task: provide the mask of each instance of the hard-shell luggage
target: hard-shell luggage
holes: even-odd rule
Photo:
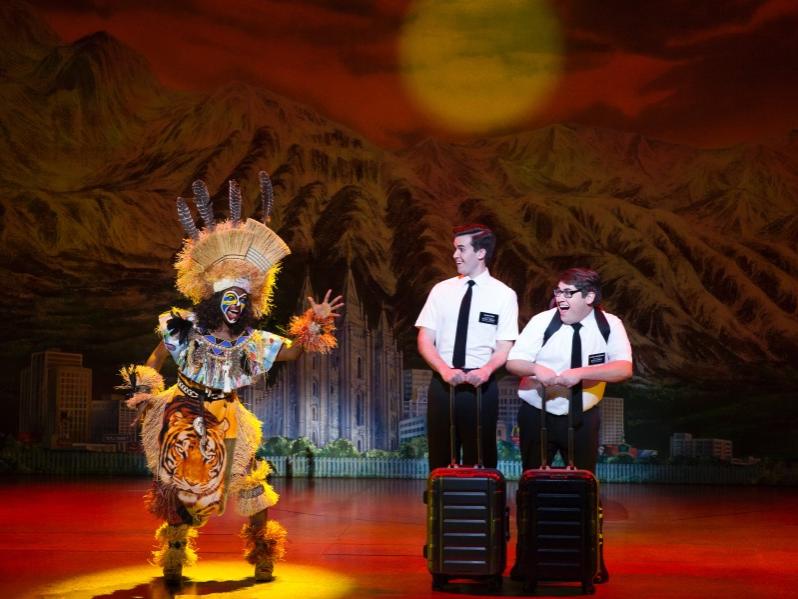
[[[450,388],[450,425],[451,462],[449,467],[434,469],[429,476],[424,498],[427,508],[427,534],[424,552],[429,570],[433,577],[432,588],[438,590],[451,580],[462,578],[487,582],[495,589],[500,588],[506,563],[506,546],[509,539],[509,511],[506,504],[506,480],[498,469],[482,467],[479,416],[478,421],[477,466],[465,467],[457,464],[454,449],[454,420],[453,416],[454,390]],[[481,390],[477,387],[477,415],[481,406]]]
[[[569,419],[569,464],[564,468],[551,468],[547,464],[546,413],[544,396],[541,413],[541,467],[524,471],[520,480],[516,498],[518,528],[517,561],[525,582],[525,592],[533,593],[539,581],[581,582],[583,594],[595,593],[594,583],[600,572],[601,536],[601,524],[598,481],[591,471],[575,469],[573,462],[573,428]]]

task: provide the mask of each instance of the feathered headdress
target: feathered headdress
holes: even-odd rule
[[[187,203],[183,198],[177,198],[177,210],[179,219],[188,236],[176,261],[177,277],[176,285],[179,291],[196,304],[218,291],[235,286],[243,288],[248,292],[254,315],[258,317],[269,311],[272,292],[280,260],[291,253],[284,241],[265,224],[270,222],[273,203],[273,192],[269,175],[263,170],[259,173],[263,210],[263,223],[251,219],[241,222],[242,195],[237,181],[229,181],[230,219],[216,225],[212,205],[206,184],[200,180],[193,182],[194,202],[205,226],[198,230]]]

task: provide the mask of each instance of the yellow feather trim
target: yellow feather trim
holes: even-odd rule
[[[290,249],[276,233],[258,221],[249,218],[244,224],[237,226],[229,221],[221,223],[211,230],[202,230],[198,239],[186,239],[175,264],[178,273],[176,284],[178,290],[196,304],[213,294],[213,282],[226,278],[244,278],[250,281],[250,304],[256,317],[268,313],[279,261],[290,254]]]
[[[243,526],[241,535],[245,542],[244,556],[247,561],[253,565],[268,560],[284,560],[286,552],[287,531],[277,520],[267,520],[265,527],[250,523]]]
[[[268,466],[264,464],[258,465],[253,470],[254,456],[262,441],[262,435],[261,424],[257,417],[248,410],[239,402],[234,402],[237,427],[237,435],[235,447],[230,458],[232,462],[231,476],[229,486],[229,493],[237,498],[237,510],[240,515],[250,516],[277,503],[279,496],[265,480],[268,473]],[[263,488],[262,493],[257,491],[258,486]]]
[[[152,552],[152,563],[165,569],[174,569],[178,566],[191,566],[195,564],[198,558],[196,551],[195,539],[198,535],[197,531],[185,524],[176,526],[164,523],[157,529],[155,537],[161,547]],[[180,548],[170,547],[170,544],[180,543]]]
[[[130,396],[124,403],[128,408],[135,409],[141,403],[151,401],[154,396],[164,391],[164,380],[157,370],[145,365],[129,365],[120,369],[119,373],[124,383],[115,387],[117,389],[127,391]]]
[[[279,499],[279,495],[267,481],[267,477],[271,473],[271,469],[266,460],[255,460],[255,467],[244,479],[238,492],[237,503],[237,512],[243,516],[252,516],[276,504]]]

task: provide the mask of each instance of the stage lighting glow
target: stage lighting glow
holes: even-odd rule
[[[261,598],[278,599],[336,599],[351,595],[354,583],[351,579],[338,573],[318,568],[287,563],[279,563],[275,569],[275,580],[268,583],[256,583],[253,578],[253,566],[242,561],[200,560],[197,565],[184,570],[184,583],[179,587],[167,587],[161,578],[159,570],[148,565],[114,569],[78,576],[41,587],[27,595],[23,599],[88,599],[98,597],[112,597],[116,599],[172,599],[194,597],[236,599],[257,599]]]
[[[560,75],[562,59],[562,45],[560,25],[547,2],[530,2],[523,0],[417,0],[406,17],[400,45],[403,79],[409,92],[421,109],[443,126],[453,131],[467,133],[486,132],[508,126],[530,116],[548,99]]]

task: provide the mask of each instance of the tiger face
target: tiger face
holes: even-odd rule
[[[224,440],[225,432],[230,425],[226,419],[219,422],[211,415],[206,412],[205,417],[201,419],[195,412],[177,406],[164,416],[168,423],[163,435],[160,451],[160,481],[177,489],[179,498],[188,507],[198,503],[206,506],[219,500],[223,494],[224,473],[227,456]]]

